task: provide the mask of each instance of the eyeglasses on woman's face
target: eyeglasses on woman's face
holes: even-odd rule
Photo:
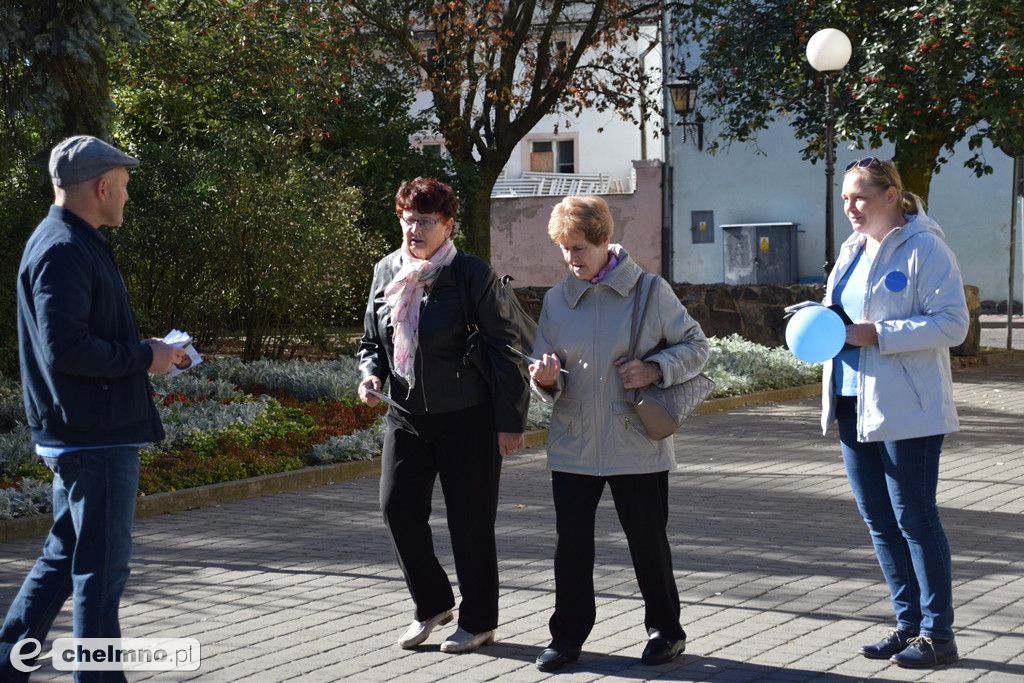
[[[877,157],[866,157],[852,161],[847,165],[845,170],[848,172],[855,167],[863,168],[867,168],[876,163],[887,179],[890,186],[897,186],[893,178],[884,165]]]
[[[407,228],[419,227],[421,229],[429,231],[445,221],[444,219],[438,218],[415,218],[410,215],[404,215],[400,217],[400,222]]]

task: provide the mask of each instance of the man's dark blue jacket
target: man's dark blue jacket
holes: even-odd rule
[[[122,277],[118,271],[109,244],[98,230],[65,208],[54,205],[26,243],[18,274],[18,327],[22,382],[28,423],[35,443],[52,446],[111,446],[158,441],[165,437],[147,373],[153,358],[152,348],[141,342]]]

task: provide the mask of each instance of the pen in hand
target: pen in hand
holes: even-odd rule
[[[531,363],[535,364],[540,362],[539,359],[530,356],[509,345],[507,347],[516,354],[527,360]],[[569,374],[569,371],[563,368],[560,368],[560,372],[567,374]]]

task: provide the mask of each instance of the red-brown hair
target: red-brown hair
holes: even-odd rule
[[[456,219],[459,207],[459,202],[454,192],[450,186],[433,178],[423,177],[418,177],[412,180],[404,182],[398,190],[395,197],[396,205],[396,213],[399,217],[406,211],[424,214],[438,213],[444,219]]]

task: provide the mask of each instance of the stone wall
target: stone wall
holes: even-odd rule
[[[736,334],[752,342],[771,347],[784,345],[785,322],[784,307],[804,301],[821,301],[825,288],[820,284],[764,285],[737,285],[715,284],[710,285],[676,285],[675,291],[692,316],[699,322],[707,336],[723,337]]]
[[[769,347],[783,346],[785,342],[785,327],[784,310],[786,306],[804,301],[821,301],[824,295],[824,284],[817,283],[782,285],[675,285],[674,290],[689,312],[701,325],[707,336],[725,337],[735,333],[748,340]],[[968,285],[964,288],[972,323],[965,343],[951,349],[951,354],[959,356],[978,356],[980,340],[980,304],[978,287]],[[536,318],[539,314],[544,294],[548,287],[527,287],[514,290],[526,311]]]

